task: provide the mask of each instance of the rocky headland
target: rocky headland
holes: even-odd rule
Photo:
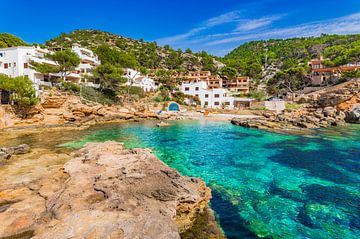
[[[232,124],[244,127],[252,128],[256,128],[274,131],[294,130],[305,129],[324,128],[332,126],[340,126],[349,123],[360,123],[360,79],[356,79],[327,89],[312,93],[300,96],[296,100],[297,103],[302,104],[301,108],[294,110],[286,110],[280,113],[270,112],[265,112],[261,113],[262,118],[250,119],[245,119],[233,118],[231,121]]]
[[[207,207],[211,196],[211,191],[201,179],[181,176],[176,170],[170,168],[156,158],[149,149],[126,149],[119,143],[110,141],[103,143],[89,143],[83,148],[68,156],[60,156],[67,162],[61,167],[49,167],[45,174],[43,169],[40,177],[15,183],[3,182],[0,187],[0,238],[132,238],[223,238],[222,234],[216,225],[212,211]]]

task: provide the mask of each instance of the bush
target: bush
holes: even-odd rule
[[[71,91],[75,93],[80,92],[80,85],[76,84],[72,82],[66,81],[62,81],[61,84],[61,88],[68,91]]]
[[[109,96],[91,87],[82,87],[81,94],[82,97],[87,100],[99,103],[105,105],[110,105],[115,103],[116,99],[116,98],[109,97]]]
[[[155,99],[155,101],[159,103],[164,101],[164,98],[160,95],[158,95]]]
[[[357,70],[353,71],[345,72],[341,75],[344,77],[349,78],[353,78],[360,77],[360,70]]]
[[[128,93],[132,96],[137,96],[139,98],[144,98],[146,95],[144,91],[141,87],[133,86],[122,86],[117,93],[120,95],[124,95]]]
[[[34,89],[32,81],[30,80],[26,77],[21,77],[9,78],[8,76],[4,75],[0,75],[0,89],[8,91],[13,93],[12,96],[12,100],[16,102],[20,107],[29,107],[37,104],[38,100],[35,89]]]
[[[293,103],[286,103],[285,106],[286,109],[289,110],[296,110],[301,108],[302,106],[301,104]]]

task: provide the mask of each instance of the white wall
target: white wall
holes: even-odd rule
[[[204,80],[199,82],[183,83],[180,88],[180,91],[184,93],[185,94],[193,96],[198,96],[200,100],[201,104],[202,107],[207,108],[223,108],[223,104],[225,104],[225,108],[230,109],[234,108],[234,98],[232,97],[228,97],[227,94],[227,90],[222,88],[214,89],[208,89],[207,84]]]
[[[42,74],[37,73],[35,70],[31,69],[29,65],[30,61],[34,60],[37,62],[41,62],[41,59],[39,57],[42,55],[37,54],[35,47],[13,47],[11,48],[6,48],[0,49],[0,73],[7,75],[11,77],[26,76],[33,82],[35,88],[38,92],[40,83],[44,78]],[[8,64],[8,69],[4,69],[6,64]],[[25,63],[29,66],[25,67]]]

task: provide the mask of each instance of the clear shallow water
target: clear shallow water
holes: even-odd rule
[[[113,140],[124,142],[127,147],[151,147],[159,158],[185,175],[200,177],[214,190],[211,206],[215,211],[220,224],[228,238],[340,238],[360,238],[360,126],[315,131],[312,135],[302,136],[283,135],[233,126],[226,122],[193,122],[174,122],[170,127],[158,128],[151,122],[135,124],[109,125],[94,128],[88,131],[82,139],[61,145],[75,148],[80,147],[87,142]]]

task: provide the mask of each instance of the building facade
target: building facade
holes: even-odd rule
[[[4,74],[10,77],[27,76],[32,82],[37,94],[39,94],[42,85],[48,86],[52,86],[50,78],[60,78],[60,74],[57,73],[45,75],[38,72],[30,67],[31,63],[34,62],[42,64],[47,64],[51,66],[57,66],[57,63],[45,57],[48,54],[52,54],[52,51],[38,47],[30,46],[17,46],[19,47],[0,48],[0,74]],[[99,86],[91,82],[88,83],[85,76],[91,74],[93,68],[101,63],[98,58],[93,52],[78,45],[74,45],[72,49],[80,58],[81,62],[76,69],[65,76],[65,80],[71,81],[75,83],[83,83],[95,87]]]
[[[37,72],[29,66],[31,62],[47,64],[53,66],[58,65],[53,61],[49,60],[45,58],[46,53],[47,54],[51,52],[47,50],[38,47],[22,46],[17,47],[3,48],[0,49],[0,74],[4,74],[10,77],[26,76],[31,80],[36,91],[39,93],[40,84],[41,85],[45,84],[45,76],[42,74]]]
[[[223,82],[222,87],[226,88],[230,91],[234,93],[238,93],[247,94],[249,93],[249,89],[250,85],[249,86],[250,78],[246,76],[241,76],[243,77],[238,77],[234,78],[224,79]]]
[[[208,83],[204,80],[200,81],[193,81],[181,84],[180,91],[187,95],[195,96],[199,98],[201,105],[201,107],[206,108],[221,108],[232,109],[234,106],[234,97],[228,96],[228,91],[223,88],[216,88],[212,89],[208,88]]]
[[[320,86],[325,85],[331,83],[336,83],[339,79],[340,78],[342,73],[345,72],[360,70],[360,62],[355,63],[351,63],[337,67],[326,67],[324,63],[325,60],[328,60],[321,57],[319,58],[321,59],[315,59],[311,60],[308,64],[311,68],[311,72],[310,77],[311,77],[312,85],[316,86]]]
[[[154,80],[151,78],[147,76],[144,76],[139,72],[135,70],[128,68],[126,70],[125,68],[125,73],[124,77],[128,79],[127,80],[126,85],[129,85],[142,88],[145,92],[151,92],[156,90],[158,88],[157,87]]]

